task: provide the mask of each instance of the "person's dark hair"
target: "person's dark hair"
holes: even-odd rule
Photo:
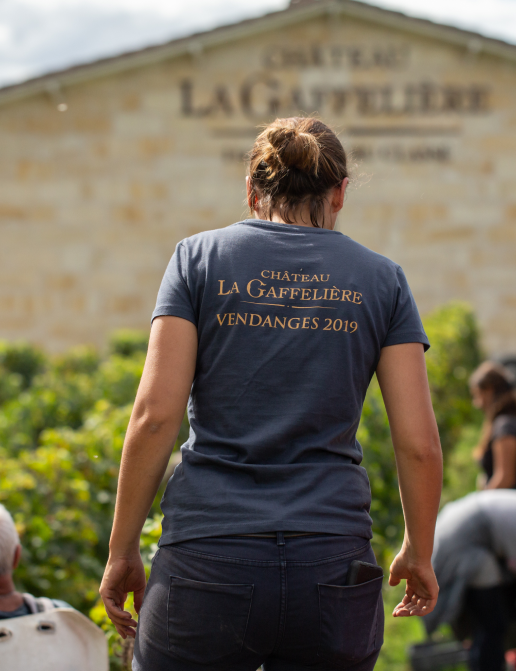
[[[305,204],[309,204],[310,220],[313,227],[320,227],[324,211],[324,201],[330,189],[340,186],[348,175],[346,154],[342,145],[335,133],[321,121],[311,117],[294,117],[277,119],[266,127],[258,136],[248,156],[251,193],[251,216],[257,204],[270,221],[273,211],[278,210],[283,220],[288,223],[294,223],[295,212]]]
[[[487,448],[490,441],[493,421],[500,415],[512,415],[516,416],[516,399],[515,382],[511,373],[503,366],[495,362],[487,361],[481,364],[473,373],[470,378],[469,383],[471,388],[477,387],[483,390],[492,390],[493,393],[491,405],[486,409],[486,417],[483,428],[481,440],[475,451],[476,456],[482,456]]]

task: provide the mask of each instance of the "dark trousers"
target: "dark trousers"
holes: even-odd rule
[[[504,640],[507,629],[507,616],[503,592],[504,586],[480,589],[470,588],[466,595],[466,606],[473,625],[473,640],[470,652],[470,668],[474,671],[504,671],[505,667],[504,650]]]
[[[287,538],[279,531],[274,538],[242,537],[234,536],[198,539],[161,547],[155,556],[139,619],[133,665],[133,671],[255,671],[262,664],[266,671],[291,671],[337,669],[356,671],[372,671],[383,641],[384,617],[381,590],[382,578],[356,586],[344,587],[349,564],[356,559],[376,563],[370,543],[363,538],[320,534]]]

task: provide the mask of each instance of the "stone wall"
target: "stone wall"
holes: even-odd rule
[[[0,106],[0,338],[25,338],[56,352],[79,342],[105,343],[106,334],[119,327],[146,328],[165,266],[180,238],[229,224],[245,216],[243,156],[252,144],[257,125],[277,116],[317,112],[338,130],[345,147],[352,152],[354,179],[338,226],[342,232],[403,265],[422,313],[452,298],[470,301],[478,313],[489,352],[496,354],[516,353],[516,63],[484,54],[475,39],[466,48],[396,30],[331,16],[277,30],[271,20],[271,31],[210,48],[194,43],[190,54],[66,87],[57,94],[40,94]]]

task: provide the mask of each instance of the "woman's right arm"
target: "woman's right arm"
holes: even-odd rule
[[[404,578],[407,582],[405,598],[394,610],[393,616],[425,615],[433,610],[438,597],[438,586],[431,563],[436,519],[438,511],[442,486],[442,454],[437,426],[432,406],[426,370],[423,345],[418,342],[383,347],[376,372],[387,411],[395,454],[401,498],[405,521],[405,535],[402,548],[391,566],[389,583],[396,586]]]
[[[133,591],[135,610],[139,612],[146,584],[145,572],[140,553],[140,534],[169,461],[183,419],[195,372],[197,352],[197,329],[192,322],[176,316],[159,316],[153,322],[145,365],[123,446],[113,526],[109,546],[109,556],[100,591],[108,615],[123,638],[135,636],[136,623],[124,608],[128,593]]]

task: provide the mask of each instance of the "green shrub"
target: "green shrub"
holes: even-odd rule
[[[21,393],[24,384],[23,377],[18,373],[11,373],[2,366],[0,366],[0,406],[6,403],[6,402],[15,398]]]
[[[14,373],[20,375],[23,383],[23,387],[26,388],[30,385],[34,376],[41,372],[44,368],[46,360],[44,354],[35,346],[23,342],[11,343],[4,341],[0,341],[0,366],[9,373]]]
[[[148,345],[149,332],[129,329],[122,329],[113,333],[109,341],[109,348],[111,353],[126,357],[132,357],[136,352],[146,353]]]
[[[17,585],[26,591],[66,600],[83,612],[87,612],[98,600],[98,587],[107,557],[122,446],[134,399],[144,365],[145,354],[137,350],[130,356],[110,355],[103,362],[91,347],[73,348],[63,355],[42,360],[42,372],[31,377],[31,384],[24,390],[20,374],[10,372],[3,376],[0,391],[7,389],[7,399],[0,409],[0,500],[13,514],[24,545],[23,560],[16,573]],[[160,533],[146,524],[146,532],[154,540],[142,548],[148,563]],[[163,492],[161,487],[150,512],[160,521],[159,502]],[[175,449],[187,438],[188,424],[185,419]]]
[[[100,362],[100,357],[96,349],[91,346],[76,346],[64,354],[54,357],[53,362],[53,367],[56,373],[68,375],[77,373],[92,374],[98,369]]]
[[[127,357],[116,354],[110,357],[100,365],[97,375],[96,382],[98,392],[102,398],[107,399],[115,405],[123,405],[134,402],[135,396],[143,370],[145,359],[145,354],[141,352],[135,352],[132,357]]]
[[[459,302],[451,302],[435,310],[424,319],[424,326],[432,346],[426,355],[428,374],[433,403],[445,458],[459,440],[463,427],[468,424],[480,424],[480,413],[472,406],[468,383],[468,378],[484,357],[480,344],[479,331],[475,316],[470,306]]]
[[[36,447],[40,433],[45,429],[63,426],[78,428],[82,424],[85,414],[92,406],[96,399],[95,381],[92,376],[82,373],[64,375],[50,367],[46,372],[33,378],[32,385],[17,397],[5,403],[0,410],[0,446],[8,447],[12,451]]]
[[[25,449],[12,456],[3,448],[0,453],[0,500],[12,513],[22,537],[24,549],[24,558],[16,573],[17,584],[26,591],[63,599],[85,612],[98,598],[98,587],[107,556],[120,456],[131,407],[115,408],[106,401],[99,401],[81,429],[75,431],[69,428],[47,429],[42,432],[37,449]]]
[[[476,489],[477,481],[480,471],[479,465],[473,457],[473,452],[474,448],[478,442],[480,431],[480,426],[473,424],[464,426],[456,444],[449,453],[444,465],[444,483],[441,501],[441,507],[447,503],[461,498]]]

